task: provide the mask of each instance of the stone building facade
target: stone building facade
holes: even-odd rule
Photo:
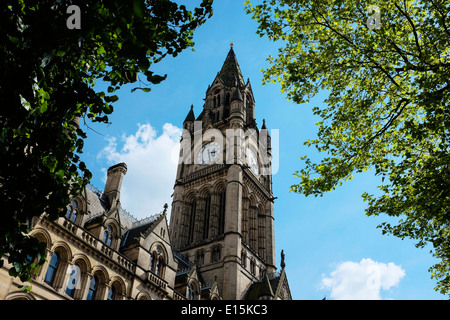
[[[106,186],[102,192],[89,185],[71,202],[64,217],[50,222],[44,214],[34,220],[31,234],[47,245],[47,261],[35,276],[30,294],[19,291],[20,279],[9,277],[8,270],[11,266],[5,263],[0,272],[0,299],[24,299],[137,300],[193,300],[292,299],[284,267],[284,254],[281,260],[281,272],[275,266],[274,218],[272,186],[270,137],[264,122],[260,129],[255,125],[255,102],[250,82],[244,80],[232,46],[222,67],[207,91],[202,113],[196,119],[192,107],[183,124],[183,134],[180,146],[180,157],[175,184],[169,224],[167,204],[161,212],[139,221],[121,207],[120,196],[121,186],[127,171],[126,163],[116,164],[108,169]]]

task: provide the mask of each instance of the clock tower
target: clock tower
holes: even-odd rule
[[[180,156],[174,190],[170,221],[171,238],[173,247],[195,264],[197,270],[205,283],[216,283],[221,296],[225,299],[236,300],[243,299],[249,287],[276,272],[274,234],[274,219],[271,166],[271,141],[264,121],[259,129],[255,119],[255,101],[249,79],[245,83],[232,45],[221,69],[207,89],[202,112],[196,118],[192,106],[183,124],[183,133],[181,141]]]

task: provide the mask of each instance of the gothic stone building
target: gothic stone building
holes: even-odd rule
[[[108,168],[107,179],[103,193],[89,185],[68,207],[66,214],[55,221],[49,221],[44,214],[34,220],[31,234],[47,245],[47,261],[35,276],[30,294],[19,291],[20,280],[8,276],[10,266],[6,262],[0,271],[0,299],[61,299],[114,300],[130,299],[143,300],[165,299],[169,300],[216,299],[238,300],[245,299],[291,299],[282,256],[280,273],[275,264],[274,219],[271,167],[270,161],[264,161],[259,150],[270,156],[270,138],[268,134],[262,149],[258,143],[261,133],[268,133],[265,124],[258,130],[255,119],[255,102],[250,83],[244,81],[232,46],[222,67],[207,91],[202,113],[196,119],[192,107],[184,121],[179,163],[177,171],[169,224],[166,204],[162,212],[138,221],[122,208],[120,200],[121,186],[127,171],[126,164],[120,163]],[[246,131],[245,140],[228,134]],[[246,157],[239,156],[239,150],[246,150]]]

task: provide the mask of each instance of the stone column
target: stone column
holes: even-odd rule
[[[93,276],[94,275],[88,272],[87,271],[86,276],[87,280],[85,284],[84,283],[84,288],[82,288],[83,292],[82,297],[81,295],[81,300],[86,300],[89,291],[89,287]]]
[[[240,284],[240,254],[242,249],[241,244],[241,224],[242,202],[242,168],[238,165],[231,165],[228,171],[227,178],[225,224],[225,236],[223,250],[223,258],[224,262],[223,273],[223,299],[235,300],[240,298],[241,291]]]

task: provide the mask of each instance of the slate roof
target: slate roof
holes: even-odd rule
[[[123,236],[123,239],[121,245],[123,247],[135,242],[138,240],[141,234],[145,234],[147,230],[151,228],[154,223],[159,220],[159,219],[162,215],[162,212],[161,214],[157,214],[142,220],[137,221],[132,225],[130,229],[127,230]]]
[[[100,215],[108,210],[108,207],[106,202],[101,196],[101,195],[100,191],[96,190],[94,186],[89,185],[86,189],[86,196],[88,204],[89,204],[88,209],[88,214],[90,219]]]
[[[190,121],[194,122],[195,120],[195,116],[193,110],[193,106],[192,104],[189,112],[185,120],[183,121],[185,122]]]
[[[274,297],[280,283],[281,278],[281,274],[277,274],[269,277],[266,273],[261,281],[253,283],[249,288],[243,300],[258,300],[262,296],[267,296]]]
[[[245,83],[238,63],[236,56],[234,52],[233,47],[231,47],[220,72],[219,73],[219,77],[227,87],[233,87],[237,85],[241,87],[245,87]]]

